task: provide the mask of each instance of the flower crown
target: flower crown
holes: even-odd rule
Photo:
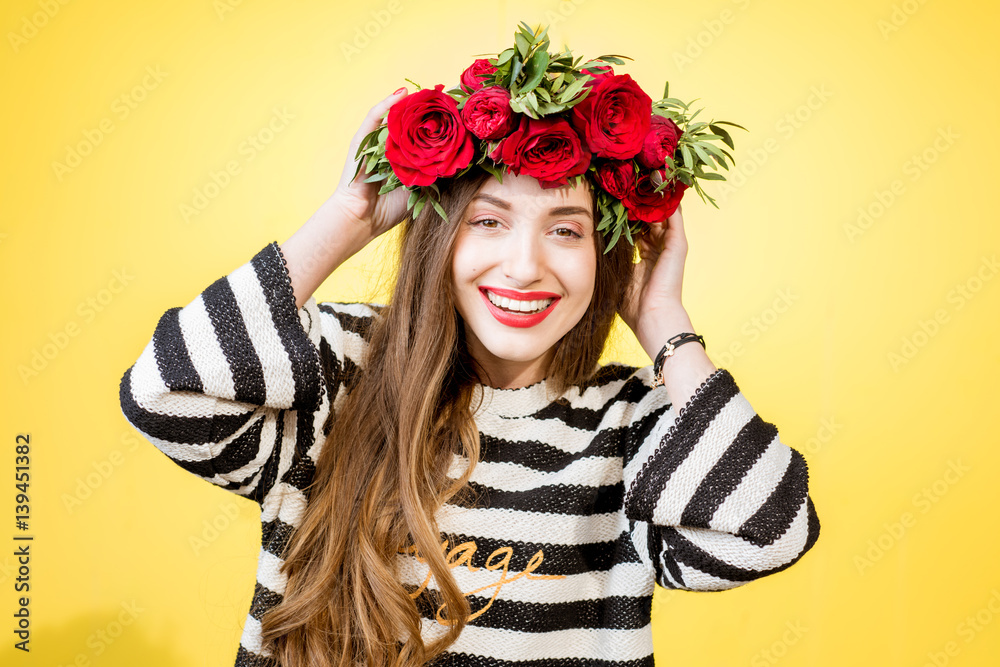
[[[478,59],[461,74],[459,86],[443,93],[444,84],[419,89],[391,106],[385,123],[365,137],[358,150],[358,176],[365,155],[365,182],[384,181],[380,195],[405,185],[410,192],[406,208],[415,218],[428,202],[447,221],[436,182],[441,178],[459,177],[477,165],[502,181],[503,171],[533,176],[546,188],[578,183],[587,176],[597,187],[597,230],[610,237],[605,251],[610,250],[624,233],[630,244],[643,225],[662,223],[676,210],[686,189],[693,187],[703,199],[718,207],[699,185],[699,180],[726,180],[715,168],[729,169],[726,160],[736,164],[730,152],[711,142],[721,141],[733,150],[733,140],[722,124],[746,129],[728,121],[692,122],[702,109],[689,114],[689,105],[669,96],[669,81],[662,100],[654,102],[629,75],[616,75],[611,65],[622,65],[624,56],[606,55],[581,63],[570,51],[548,54],[547,28],[539,33],[523,22],[515,34],[515,45],[488,59]]]

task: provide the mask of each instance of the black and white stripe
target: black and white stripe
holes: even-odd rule
[[[789,567],[815,543],[820,529],[809,493],[805,459],[779,441],[776,428],[756,415],[727,371],[720,369],[704,382],[678,416],[662,388],[650,389],[651,370],[611,363],[553,403],[545,398],[545,382],[515,391],[476,387],[483,401],[475,414],[483,448],[469,484],[473,500],[444,505],[437,518],[454,577],[477,614],[438,665],[526,666],[652,666],[650,611],[654,585],[692,590],[728,589]],[[298,310],[278,244],[271,243],[231,274],[216,281],[186,307],[166,310],[141,356],[122,378],[120,396],[124,416],[170,459],[205,480],[257,501],[261,505],[262,539],[256,585],[235,664],[255,667],[274,663],[260,652],[260,620],[280,600],[285,588],[281,554],[302,516],[331,410],[337,410],[345,383],[362,369],[368,334],[379,305],[307,302]],[[435,591],[425,563],[411,553],[398,555],[401,581],[411,592],[425,587],[416,599],[427,641],[445,630],[435,619]],[[450,474],[457,477],[469,463],[456,456]]]

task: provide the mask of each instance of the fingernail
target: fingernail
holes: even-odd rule
[[[393,95],[398,95],[401,93],[406,91],[406,87],[404,86],[405,87],[401,87],[395,91],[394,91]]]

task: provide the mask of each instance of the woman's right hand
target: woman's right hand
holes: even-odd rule
[[[364,183],[366,175],[363,167],[355,179],[354,177],[357,166],[355,157],[362,140],[379,126],[391,106],[406,95],[407,91],[405,87],[400,89],[371,108],[351,142],[344,169],[339,184],[330,199],[343,216],[364,229],[369,230],[373,239],[379,235],[387,231],[404,219],[406,212],[406,203],[409,193],[403,186],[383,195],[377,194],[383,182]]]

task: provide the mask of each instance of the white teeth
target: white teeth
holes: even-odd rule
[[[518,300],[500,296],[486,289],[486,294],[491,302],[498,307],[511,311],[529,313],[539,312],[551,305],[552,299],[532,300]]]

